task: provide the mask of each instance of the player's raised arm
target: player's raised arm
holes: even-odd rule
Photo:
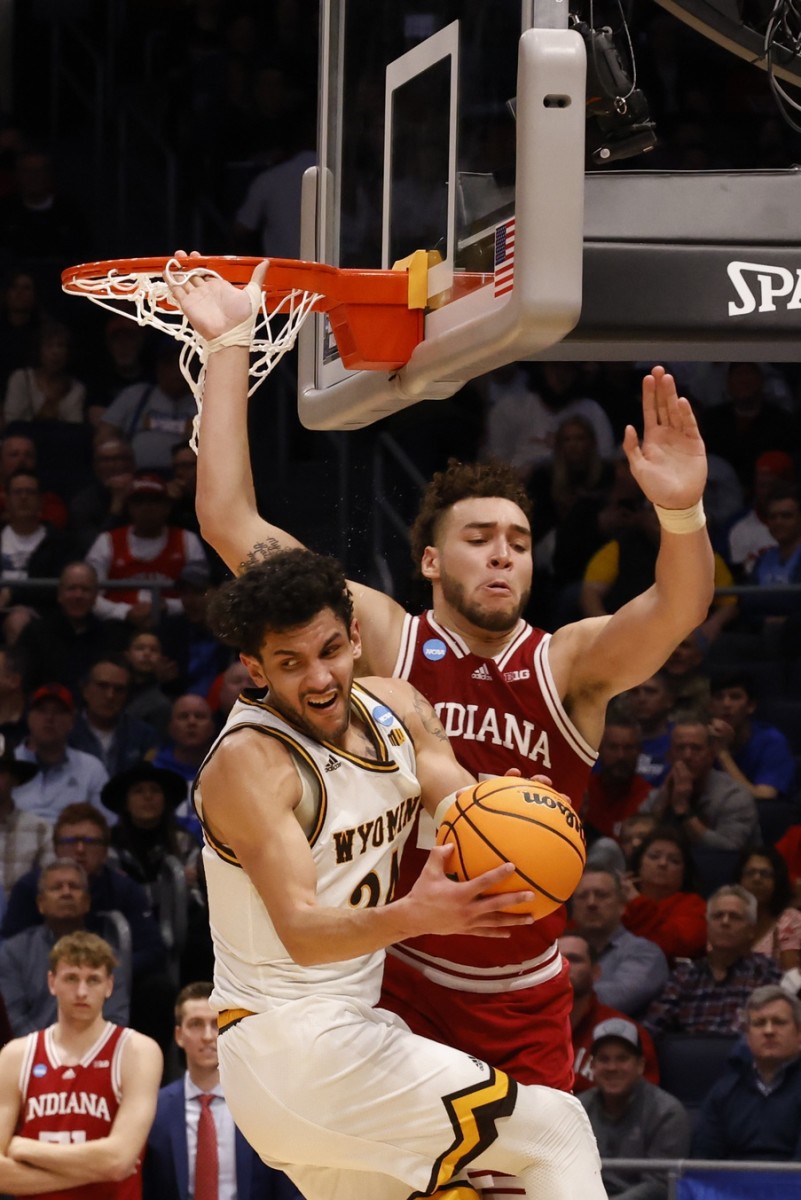
[[[151,1039],[132,1030],[124,1047],[121,1068],[121,1085],[122,1097],[109,1134],[105,1137],[67,1145],[19,1137],[12,1138],[8,1153],[18,1162],[46,1170],[60,1179],[59,1189],[88,1182],[103,1182],[123,1180],[132,1174],[143,1151],[155,1115],[157,1098],[163,1067],[163,1059],[159,1046]]]
[[[658,366],[643,381],[644,436],[641,445],[633,427],[627,426],[623,445],[633,474],[647,498],[655,505],[662,530],[653,586],[608,617],[591,619],[560,630],[553,638],[554,669],[567,672],[564,692],[570,701],[581,705],[582,696],[611,696],[653,674],[662,665],[674,647],[706,618],[714,589],[714,561],[701,503],[708,470],[705,449],[689,401],[678,396],[673,378]]]
[[[216,550],[235,574],[280,550],[302,545],[292,534],[264,519],[258,512],[250,462],[247,421],[249,352],[246,344],[220,347],[208,356],[198,446],[198,468],[196,508],[203,538]],[[207,342],[228,335],[238,327],[252,325],[258,293],[270,262],[266,259],[255,268],[249,289],[242,289],[217,276],[197,274],[170,284],[173,296],[194,328]],[[404,612],[391,597],[355,581],[350,584],[362,633],[365,672],[389,674],[395,665]],[[192,257],[178,251],[175,258],[191,267]]]

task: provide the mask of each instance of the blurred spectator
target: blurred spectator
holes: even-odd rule
[[[617,838],[623,820],[638,811],[651,791],[650,782],[636,772],[641,750],[641,734],[636,721],[621,714],[612,713],[608,715],[599,747],[597,763],[589,777],[582,810],[582,818],[587,832]]]
[[[710,727],[717,752],[716,765],[733,779],[748,788],[758,802],[791,796],[795,785],[795,764],[791,748],[784,734],[778,728],[754,718],[757,705],[753,680],[745,671],[730,671],[716,677],[712,685],[710,708],[712,717]]]
[[[792,905],[792,891],[787,866],[781,855],[772,847],[748,849],[744,854],[735,875],[736,881],[754,896],[757,902],[757,917],[752,951],[774,959],[785,973],[801,966],[801,912]]]
[[[233,706],[243,691],[254,688],[255,685],[247,669],[238,658],[226,668],[210,690],[207,697],[212,710],[215,727],[218,732],[223,726]]]
[[[27,625],[36,620],[39,614],[32,608],[27,606],[15,606],[10,609],[3,618],[2,625],[2,640],[5,646],[12,648],[16,646],[21,635]]]
[[[126,710],[129,714],[144,721],[155,729],[158,736],[163,739],[166,735],[172,708],[172,703],[162,686],[162,679],[166,661],[163,656],[160,637],[150,630],[134,631],[130,639],[125,653],[132,673],[132,683]]]
[[[639,812],[623,820],[618,838],[618,843],[623,854],[627,872],[631,869],[634,856],[644,841],[654,830],[658,824],[654,815],[650,813]]]
[[[51,853],[52,826],[48,821],[34,814],[21,810],[14,801],[13,790],[30,781],[39,769],[35,764],[20,761],[15,758],[9,745],[0,737],[0,886],[6,894],[18,879],[33,867],[38,867]]]
[[[152,760],[154,765],[174,771],[183,777],[188,783],[192,782],[216,735],[210,708],[207,701],[198,695],[186,694],[174,699],[168,730],[168,740],[158,751]]]
[[[647,590],[653,579],[659,545],[660,527],[654,506],[643,498],[643,503],[637,511],[630,527],[600,548],[588,562],[584,574],[580,600],[582,616],[588,617],[608,615],[615,612],[627,602]],[[713,640],[737,615],[736,599],[730,595],[714,599],[709,615],[702,628],[707,641]],[[714,580],[716,588],[729,588],[733,583],[731,572],[719,554],[714,555]]]
[[[90,423],[95,426],[104,418],[108,406],[124,388],[147,380],[153,374],[148,352],[149,330],[120,313],[107,316],[103,330],[102,344],[96,347],[91,375],[88,381],[89,403],[87,413]]]
[[[739,1042],[730,1058],[730,1065],[705,1099],[693,1137],[692,1156],[700,1159],[762,1161],[801,1161],[801,1002],[776,986],[762,986],[752,992],[745,1004],[746,1027],[744,1044]]]
[[[709,643],[701,629],[697,629],[686,638],[682,640],[668,657],[661,672],[667,679],[672,690],[673,701],[671,712],[676,713],[689,710],[699,711],[707,709],[710,696],[710,680],[705,664]]]
[[[706,850],[739,850],[760,840],[759,822],[755,800],[750,790],[713,765],[716,759],[716,746],[707,724],[699,717],[688,714],[678,717],[671,732],[670,769],[662,784],[653,791],[643,807],[645,811],[653,811],[660,823],[678,826],[691,843],[699,843]]]
[[[749,487],[753,478],[756,460],[766,450],[794,451],[798,446],[798,433],[797,422],[779,406],[765,398],[763,369],[758,363],[737,362],[729,365],[727,376],[727,400],[722,404],[700,413],[701,433],[708,451],[725,459],[733,466],[744,488]]]
[[[52,832],[56,855],[73,859],[83,867],[89,878],[90,911],[87,917],[87,927],[99,929],[101,914],[114,910],[119,911],[127,920],[131,930],[132,968],[131,1025],[143,1032],[151,1032],[165,1046],[173,989],[165,973],[166,951],[159,926],[153,915],[146,891],[125,873],[111,866],[108,861],[110,837],[109,826],[101,812],[90,804],[72,804],[61,813]],[[31,926],[42,923],[36,903],[38,871],[34,869],[19,879],[10,894],[0,936],[7,938]]]
[[[564,419],[556,431],[552,457],[535,468],[528,482],[528,490],[533,506],[532,529],[535,545],[535,557],[538,567],[551,565],[558,526],[565,520],[575,503],[582,499],[591,498],[598,502],[611,485],[613,472],[610,464],[603,462],[598,452],[595,429],[588,419],[580,414]]]
[[[77,802],[88,802],[96,807],[100,806],[100,792],[108,777],[106,769],[96,757],[68,746],[68,739],[75,717],[75,707],[71,692],[60,683],[45,683],[33,691],[30,698],[28,716],[29,737],[14,751],[17,759],[38,766],[38,771],[29,781],[15,790],[14,799],[20,809],[54,821],[64,808]]]
[[[14,370],[35,365],[43,314],[38,300],[36,282],[32,274],[25,270],[12,268],[4,280],[0,296],[0,392],[4,395],[7,381]]]
[[[14,421],[55,420],[80,424],[84,419],[86,392],[85,385],[71,375],[70,366],[72,343],[71,333],[64,324],[50,322],[41,328],[36,366],[20,368],[11,374],[6,387],[3,414],[6,425]]]
[[[167,481],[167,490],[172,502],[170,513],[170,523],[199,533],[199,524],[195,509],[195,499],[197,483],[197,456],[194,450],[182,441],[174,445],[171,450],[171,473]]]
[[[620,877],[613,872],[586,868],[572,898],[570,908],[572,921],[577,933],[586,940],[596,956],[598,972],[595,982],[595,991],[600,1001],[630,1015],[637,1016],[663,986],[668,976],[668,964],[663,952],[656,944],[627,931],[621,923],[626,904]]]
[[[4,584],[0,592],[0,604],[6,607],[10,604],[29,605],[43,612],[53,608],[52,593],[11,584],[15,580],[56,578],[71,555],[71,542],[65,534],[45,524],[42,519],[42,493],[40,481],[36,474],[25,469],[18,469],[8,483],[6,489],[5,523],[0,534],[0,564]]]
[[[625,1014],[601,1002],[593,987],[599,974],[594,952],[584,938],[568,933],[559,939],[559,946],[563,957],[569,965],[570,981],[573,993],[573,1005],[570,1017],[574,1055],[574,1093],[578,1094],[590,1088],[594,1082],[591,1049],[594,1029],[601,1021],[614,1018],[625,1019]],[[654,1082],[659,1082],[659,1071],[655,1049],[650,1035],[638,1025],[645,1053],[645,1075]]]
[[[101,532],[107,531],[129,523],[127,504],[133,483],[135,471],[133,453],[129,443],[120,438],[110,438],[95,445],[92,462],[94,478],[71,498],[69,508],[70,524],[85,553]]]
[[[92,663],[103,654],[122,649],[129,634],[129,628],[118,620],[103,621],[92,612],[98,593],[97,575],[93,567],[82,561],[68,563],[61,572],[54,611],[41,619],[32,621],[21,633],[17,645],[25,660],[25,673],[29,686],[36,688],[49,680],[54,680],[69,688],[75,698],[79,697],[81,681]]]
[[[219,674],[230,662],[231,652],[214,637],[205,621],[209,586],[209,570],[205,564],[193,562],[183,567],[177,580],[177,590],[181,611],[166,616],[161,623],[159,630],[164,656],[176,666],[175,679],[170,681],[169,689],[173,694],[191,692],[205,697]]]
[[[757,916],[757,902],[752,894],[738,884],[721,886],[707,902],[707,954],[695,961],[678,963],[658,996],[652,1001],[643,1020],[645,1027],[655,1036],[672,1032],[732,1035],[740,1031],[744,1006],[752,990],[766,984],[779,982],[782,972],[774,960],[751,951]]]
[[[25,718],[27,701],[24,685],[27,665],[24,654],[14,647],[0,646],[0,733],[7,748],[12,749],[22,741],[27,734],[27,723]]]
[[[95,569],[100,580],[147,579],[167,585],[161,591],[162,603],[168,613],[181,612],[181,604],[175,586],[182,570],[191,563],[207,567],[206,560],[199,538],[192,532],[167,524],[170,502],[164,482],[155,475],[138,474],[133,482],[129,499],[130,524],[100,533],[85,557]],[[153,621],[153,600],[149,589],[113,590],[99,596],[95,604],[95,611],[100,617],[124,619],[137,626],[147,626]]]
[[[516,467],[526,479],[533,469],[551,457],[557,431],[564,420],[575,415],[582,415],[591,423],[596,434],[598,452],[603,460],[611,459],[615,448],[611,425],[601,406],[595,400],[583,395],[578,364],[566,362],[528,365],[523,370],[529,381],[522,389],[504,390],[487,413],[484,458],[497,458]]]
[[[798,611],[798,594],[790,593],[760,596],[758,588],[786,584],[801,584],[801,500],[796,490],[777,490],[766,506],[766,524],[775,544],[762,552],[755,562],[750,581],[756,586],[741,602],[744,614],[751,619],[760,617],[772,621],[780,621]]]
[[[735,570],[739,579],[748,578],[761,551],[777,544],[766,523],[766,508],[778,485],[793,483],[795,475],[792,457],[783,450],[770,450],[763,453],[756,459],[751,494],[751,507],[730,526],[727,536],[727,560]]]
[[[71,858],[58,858],[43,867],[37,880],[37,905],[42,923],[23,930],[0,944],[0,987],[15,1037],[20,1037],[51,1024],[55,1017],[56,1001],[48,985],[49,954],[60,936],[87,929],[86,919],[90,906],[88,877],[83,867]],[[123,971],[116,971],[113,991],[102,1007],[106,1019],[124,1025],[129,1022],[130,996]]]
[[[671,679],[663,672],[659,672],[625,693],[625,700],[628,710],[639,725],[641,733],[641,744],[636,773],[644,778],[655,787],[663,781],[669,770],[669,759],[671,726],[669,715],[675,705]]]
[[[685,840],[674,829],[657,827],[642,843],[634,855],[631,875],[622,880],[626,902],[622,920],[627,929],[656,943],[663,951],[670,962],[679,957],[694,957],[703,953],[706,942],[706,906],[701,897],[692,890],[692,864]]]
[[[197,409],[193,396],[181,372],[179,364],[180,345],[170,338],[160,346],[157,357],[154,383],[140,382],[123,389],[110,404],[98,426],[98,441],[121,435],[132,443],[136,465],[139,470],[169,472],[172,446],[179,441],[188,441]]]
[[[155,751],[158,739],[155,730],[144,722],[125,711],[130,689],[132,674],[126,659],[120,655],[100,658],[91,666],[82,683],[83,706],[78,714],[69,737],[70,746],[93,755],[104,765],[111,777],[127,769]]]
[[[24,434],[14,431],[5,433],[0,444],[0,518],[5,518],[6,502],[6,489],[13,475],[19,470],[23,469],[37,474],[37,452],[35,443],[32,438]],[[57,494],[51,491],[43,491],[41,497],[41,514],[43,522],[57,529],[64,529],[67,524],[68,516],[66,504]]]
[[[117,854],[120,867],[140,883],[148,886],[158,879],[166,856],[171,855],[190,868],[190,882],[194,884],[199,847],[198,843],[175,823],[175,811],[186,799],[186,784],[183,778],[174,772],[156,767],[150,762],[142,761],[111,777],[103,790],[102,797],[105,807],[117,814],[119,820],[111,832],[111,844]]]
[[[54,183],[50,155],[32,146],[17,153],[14,174],[14,187],[12,193],[0,198],[0,249],[14,254],[19,260],[55,260],[58,267],[86,260],[87,240],[85,223],[78,206],[57,189]]]
[[[301,110],[288,125],[284,139],[284,157],[257,175],[249,185],[243,202],[237,212],[232,233],[234,245],[240,253],[260,254],[271,257],[298,258],[300,253],[300,200],[302,177],[307,168],[316,164],[314,117]]]
[[[602,1180],[608,1196],[626,1200],[667,1200],[668,1188],[666,1176],[658,1173],[615,1172],[613,1159],[683,1159],[689,1151],[691,1133],[689,1117],[680,1101],[643,1077],[645,1066],[642,1043],[636,1025],[631,1021],[612,1018],[601,1022],[594,1028],[591,1048],[595,1086],[580,1096],[590,1121],[604,1165]]]

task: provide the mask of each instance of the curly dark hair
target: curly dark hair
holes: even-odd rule
[[[443,518],[449,509],[460,500],[471,498],[502,498],[516,503],[530,522],[531,516],[531,502],[518,472],[509,465],[498,460],[491,460],[485,463],[463,463],[451,457],[445,470],[435,473],[423,494],[417,516],[410,530],[411,552],[414,563],[419,568],[423,553],[427,546],[435,544]]]
[[[253,657],[258,657],[267,632],[300,627],[325,608],[331,608],[350,632],[353,615],[353,603],[341,565],[334,559],[300,548],[282,551],[255,565],[237,578],[222,585],[210,598],[206,619],[212,633],[225,644]]]
[[[749,860],[754,857],[759,857],[770,863],[773,871],[774,889],[768,907],[770,912],[775,916],[780,915],[785,909],[791,905],[793,892],[787,864],[782,856],[774,847],[761,845],[752,845],[744,849],[738,862],[734,877],[737,882],[742,884],[744,871]]]

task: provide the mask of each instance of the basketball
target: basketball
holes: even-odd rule
[[[550,786],[520,778],[502,777],[482,781],[460,793],[446,813],[437,833],[437,843],[454,846],[445,870],[460,881],[471,879],[505,862],[512,862],[517,870],[489,891],[499,893],[527,890],[534,892],[534,898],[529,904],[513,906],[512,911],[530,913],[537,919],[546,916],[568,900],[580,880],[586,861],[586,844],[581,822],[566,797]]]

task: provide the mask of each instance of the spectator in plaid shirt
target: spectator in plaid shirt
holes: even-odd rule
[[[40,866],[45,859],[52,856],[52,826],[47,820],[35,814],[21,810],[14,802],[13,789],[29,781],[39,769],[37,764],[16,759],[10,745],[0,733],[0,886],[7,893],[19,878],[33,868]]]
[[[679,962],[661,991],[648,1008],[643,1023],[652,1036],[675,1032],[730,1035],[741,1031],[743,1010],[750,994],[758,987],[779,982],[782,973],[775,961],[763,955],[750,952],[756,925],[757,907],[755,898],[741,886],[735,884],[721,887],[710,897],[707,907],[708,950],[705,956],[691,962]]]

